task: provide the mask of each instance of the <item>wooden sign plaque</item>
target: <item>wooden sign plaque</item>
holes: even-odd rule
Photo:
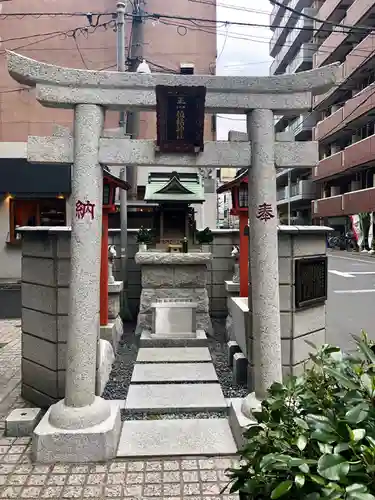
[[[196,153],[204,150],[204,121],[206,88],[203,86],[181,86],[171,87],[158,85],[155,89],[156,93],[157,131],[157,145],[160,152],[169,153]]]

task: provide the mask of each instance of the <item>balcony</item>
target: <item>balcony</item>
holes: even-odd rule
[[[269,52],[271,57],[275,57],[278,52],[279,52],[281,47],[283,46],[289,30],[291,30],[296,23],[297,17],[290,12],[292,11],[286,10],[277,28],[276,28],[270,41],[270,48]],[[291,0],[287,6],[291,8],[300,11],[305,8],[310,7],[312,0]]]
[[[347,56],[345,62],[341,65],[342,71],[342,77],[345,83],[342,87],[331,89],[328,93],[314,97],[313,103],[315,110],[329,106],[334,96],[337,97],[337,92],[340,91],[344,94],[346,90],[355,89],[356,81],[367,71],[373,69],[374,65],[375,51],[375,38],[373,33],[371,33],[358,44],[354,48]],[[313,58],[317,58],[315,54]]]
[[[374,135],[355,143],[345,148],[344,153],[344,169],[346,170],[375,161],[375,137]]]
[[[312,177],[314,181],[325,179],[348,171],[371,163],[375,163],[375,135],[372,135],[347,147],[344,150],[334,154],[320,161],[313,171]]]
[[[328,137],[334,132],[339,131],[344,125],[343,120],[344,122],[344,107],[341,107],[329,116],[323,120],[318,122],[314,130],[314,141],[320,141],[324,138]]]
[[[270,15],[270,25],[272,30],[275,25],[279,25],[282,19],[285,12],[285,9],[276,5],[275,4]],[[282,0],[281,4],[282,3],[287,6],[289,0]]]
[[[316,122],[316,117],[315,113],[310,113],[308,114],[301,115],[291,124],[290,128],[294,135],[296,140],[311,140],[312,130]]]
[[[342,16],[344,9],[351,5],[355,0],[328,0],[330,1],[325,1],[319,10],[316,17],[324,21],[336,22],[340,22],[342,20]],[[316,36],[320,34],[320,30],[324,30],[328,29],[328,25],[323,22],[315,22],[314,27]]]
[[[349,45],[343,46],[343,42],[351,35],[347,33],[342,33],[335,31],[329,35],[320,47],[318,51],[314,56],[314,67],[318,67],[341,58],[338,53],[340,48],[343,53],[341,56],[346,54]],[[360,24],[365,24],[365,19],[370,16],[374,8],[374,4],[373,0],[355,0],[349,8],[346,15],[342,21],[342,24],[349,26]],[[333,0],[330,0],[324,3],[333,3]]]
[[[328,177],[333,176],[342,172],[344,168],[344,152],[340,151],[320,161],[313,171],[312,177],[314,181],[319,180]]]
[[[285,72],[289,74],[312,69],[313,59],[313,55],[316,50],[316,44],[308,42],[303,44],[302,44],[300,49],[286,69]]]
[[[270,75],[284,73],[288,65],[292,61],[302,45],[310,40],[312,36],[313,24],[312,19],[300,18],[297,22],[295,26],[287,37],[283,46],[271,65],[270,70]],[[304,9],[303,12],[312,16],[315,12],[315,9]]]
[[[341,195],[325,198],[312,201],[312,217],[315,218],[325,217],[332,216],[339,216],[343,215],[343,196]]]
[[[353,191],[341,195],[315,200],[312,203],[312,214],[313,218],[341,216],[346,216],[356,214],[363,212],[371,212],[375,211],[375,187]]]
[[[310,180],[300,180],[290,185],[290,191],[288,186],[286,186],[277,192],[277,204],[278,206],[289,203],[293,204],[295,203],[309,201],[315,198],[316,193],[314,183]]]

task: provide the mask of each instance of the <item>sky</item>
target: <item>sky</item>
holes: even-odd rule
[[[269,55],[269,41],[271,37],[271,32],[268,28],[229,26],[218,24],[217,49],[218,58],[217,65],[217,75],[259,76],[268,75],[272,60]],[[217,0],[217,20],[222,21],[231,21],[260,24],[269,24],[269,17],[272,7],[268,0]],[[228,130],[246,131],[245,119],[237,115],[219,115],[217,123],[217,140],[228,140]]]

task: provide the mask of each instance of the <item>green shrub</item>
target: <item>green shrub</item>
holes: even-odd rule
[[[148,229],[147,229],[142,226],[139,230],[137,234],[137,243],[142,244],[149,244],[151,243],[153,238],[153,234],[152,230]]]
[[[241,466],[228,470],[231,492],[239,491],[244,499],[277,499],[283,497],[291,499],[317,500],[322,499],[375,500],[375,349],[363,332],[361,338],[354,337],[357,349],[353,354],[345,354],[338,348],[326,345],[311,357],[312,365],[301,377],[292,377],[284,384],[276,383],[271,387],[267,398],[262,404],[261,412],[256,414],[258,424],[248,428],[245,433],[247,443],[241,454]]]
[[[210,244],[212,243],[214,238],[213,235],[212,231],[208,228],[210,227],[206,227],[205,229],[196,232],[196,237],[199,244]]]

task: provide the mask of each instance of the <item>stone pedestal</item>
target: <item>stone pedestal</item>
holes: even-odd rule
[[[152,305],[159,299],[179,299],[197,303],[196,316],[196,330],[204,330],[207,334],[211,333],[212,327],[209,312],[209,300],[206,288],[207,280],[207,268],[213,256],[209,253],[177,253],[173,254],[158,252],[138,252],[135,257],[135,262],[141,265],[142,285],[139,314],[137,321],[137,332],[139,336],[143,330],[152,331]]]
[[[119,343],[123,334],[123,324],[120,315],[120,296],[123,289],[123,282],[119,281],[115,281],[108,284],[108,324],[100,327],[100,338],[110,342],[115,354],[117,351]]]
[[[227,293],[227,308],[228,312],[226,320],[226,341],[235,340],[233,329],[233,320],[231,312],[231,303],[230,301],[231,297],[238,297],[240,292],[240,283],[232,280],[228,280],[224,282],[225,284],[225,289]]]

